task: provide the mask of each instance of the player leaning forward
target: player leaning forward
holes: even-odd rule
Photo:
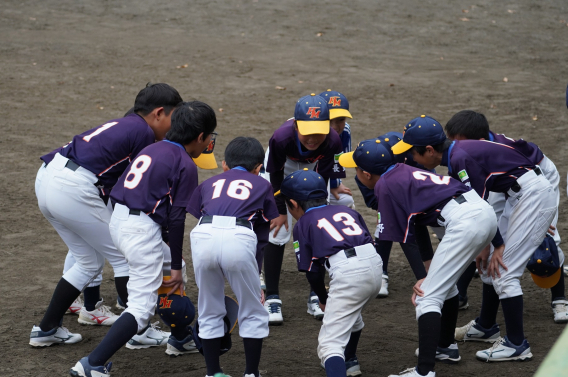
[[[376,138],[360,142],[355,152],[342,155],[339,161],[345,167],[357,167],[357,176],[364,185],[374,189],[378,202],[379,240],[399,242],[414,242],[416,225],[442,226],[446,227],[446,235],[439,245],[433,258],[426,278],[417,282],[414,288],[415,292],[423,291],[415,301],[419,332],[418,365],[403,372],[402,376],[435,376],[434,367],[435,359],[458,362],[460,358],[453,336],[458,313],[458,293],[456,282],[471,260],[491,241],[497,230],[496,217],[491,207],[475,192],[461,182],[400,163],[395,164],[393,156],[387,147]]]
[[[405,133],[399,148],[393,147],[395,153],[402,153],[410,149],[414,159],[429,169],[441,165],[447,166],[449,175],[460,180],[486,199],[490,192],[506,193],[508,197],[502,214],[499,220],[498,236],[500,232],[504,240],[500,246],[493,240],[494,250],[484,249],[478,258],[478,264],[484,280],[481,312],[479,317],[466,326],[456,330],[456,338],[462,339],[465,334],[469,339],[488,342],[496,341],[491,348],[476,352],[476,358],[485,361],[501,361],[524,360],[532,358],[531,349],[524,336],[523,323],[523,299],[520,279],[529,259],[542,242],[557,210],[557,203],[554,190],[537,165],[522,153],[510,146],[489,141],[470,140],[448,141],[439,124],[431,118],[422,116],[413,120]],[[496,317],[499,304],[501,305],[508,335],[500,339]]]
[[[172,335],[175,339],[174,345],[181,343],[186,338],[187,343],[193,343],[188,325],[192,322],[195,314],[193,305],[184,294],[182,267],[182,249],[186,207],[198,183],[197,168],[192,159],[198,157],[211,141],[216,124],[215,112],[207,105],[198,101],[182,103],[173,113],[171,127],[164,140],[144,148],[120,178],[111,192],[111,200],[116,204],[110,223],[110,231],[114,242],[127,259],[130,272],[128,306],[111,328],[99,345],[87,357],[83,357],[70,371],[71,376],[98,377],[110,375],[110,365],[107,360],[137,333],[145,329],[154,313],[158,302],[158,291],[161,286],[173,302],[163,305],[162,318],[168,317],[168,324],[176,322],[176,326],[172,326]],[[180,307],[185,313],[181,322],[177,322],[176,316],[167,309],[171,306]],[[169,225],[169,247],[162,239],[163,226]],[[162,278],[170,270],[170,279]]]

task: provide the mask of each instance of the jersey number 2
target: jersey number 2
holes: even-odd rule
[[[134,161],[131,165],[131,167],[126,177],[125,176],[124,187],[130,189],[134,189],[140,182],[143,176],[143,174],[149,168],[152,161],[151,157],[146,155],[142,155],[137,158]]]
[[[230,183],[226,193],[229,197],[240,200],[245,200],[249,198],[250,194],[250,190],[248,190],[253,188],[253,186],[249,181],[243,180],[235,180]],[[211,185],[215,188],[213,192],[212,199],[219,198],[225,183],[226,179],[220,179]]]
[[[347,213],[342,213],[338,213],[333,216],[333,220],[338,223],[341,222],[348,227],[340,229],[342,233],[349,236],[360,235],[364,232],[352,216]],[[319,219],[317,224],[318,228],[326,230],[329,235],[337,241],[343,241],[344,238],[334,225],[332,225],[327,219],[323,218]]]

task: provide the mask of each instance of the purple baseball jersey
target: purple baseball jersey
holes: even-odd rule
[[[168,226],[169,215],[172,207],[180,207],[185,208],[188,204],[190,198],[198,183],[197,167],[184,148],[179,144],[165,140],[150,145],[142,150],[120,177],[111,192],[110,196],[112,201],[124,205],[133,210],[139,210],[147,214],[157,223],[164,227]]]
[[[543,153],[537,145],[531,142],[528,142],[522,139],[515,140],[505,136],[504,134],[496,134],[489,130],[489,140],[494,142],[507,145],[512,147],[520,152],[536,165],[540,164],[544,157]]]
[[[372,245],[373,240],[362,216],[357,212],[345,206],[337,205],[326,205],[310,208],[297,222],[293,229],[295,254],[299,271],[318,271],[327,258],[343,250],[371,243]]]
[[[535,164],[526,156],[511,146],[494,142],[482,140],[464,140],[453,142],[449,148],[444,152],[441,164],[448,167],[448,172],[450,176],[473,188],[482,198],[487,199],[490,191],[504,193],[508,191],[518,178],[530,170],[535,169]]]
[[[422,225],[439,226],[437,218],[445,205],[452,199],[470,190],[466,185],[450,177],[436,174],[414,167],[398,163],[381,176],[375,186],[375,193],[378,203],[379,240],[409,243],[415,243],[414,225]]]
[[[75,136],[72,141],[66,146],[41,157],[44,162],[48,163],[53,159],[53,155],[58,152],[62,155],[95,174],[99,179],[99,184],[108,192],[115,184],[128,165],[138,154],[141,150],[155,141],[155,135],[144,119],[138,115],[132,114],[123,118],[112,120],[102,125]]]
[[[41,160],[47,165],[52,161],[55,155],[55,154],[60,153],[62,149],[67,147],[70,143],[67,144],[54,150],[47,154],[40,157]]]

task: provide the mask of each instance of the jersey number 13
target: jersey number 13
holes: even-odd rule
[[[345,212],[341,212],[334,215],[332,219],[337,223],[342,223],[347,227],[339,229],[341,232],[348,236],[362,235],[363,231],[352,216]],[[343,241],[344,238],[337,228],[332,224],[325,218],[321,218],[323,219],[319,219],[317,224],[318,228],[323,229],[333,238],[337,241]]]

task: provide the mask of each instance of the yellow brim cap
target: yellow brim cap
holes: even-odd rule
[[[561,277],[561,268],[559,268],[553,275],[546,277],[538,276],[534,274],[531,273],[532,278],[536,285],[542,288],[546,289],[551,288],[557,284]]]
[[[274,195],[275,197],[281,194],[281,192],[279,189],[278,191],[274,193]]]
[[[345,109],[331,109],[329,110],[330,114],[330,119],[333,119],[341,117],[353,118],[349,111]]]
[[[339,156],[339,160],[338,160],[340,165],[347,168],[354,168],[358,167],[354,160],[353,156],[354,152],[347,152],[349,153],[344,153]]]
[[[210,153],[206,154],[202,153],[199,157],[193,159],[195,163],[199,168],[207,170],[210,170],[218,168],[218,166],[215,158],[213,153]]]
[[[391,150],[395,155],[401,154],[406,152],[413,147],[412,145],[408,144],[403,141],[400,141],[392,147]]]
[[[329,134],[330,130],[330,124],[329,120],[321,121],[303,121],[297,120],[298,130],[301,135],[324,134]]]

